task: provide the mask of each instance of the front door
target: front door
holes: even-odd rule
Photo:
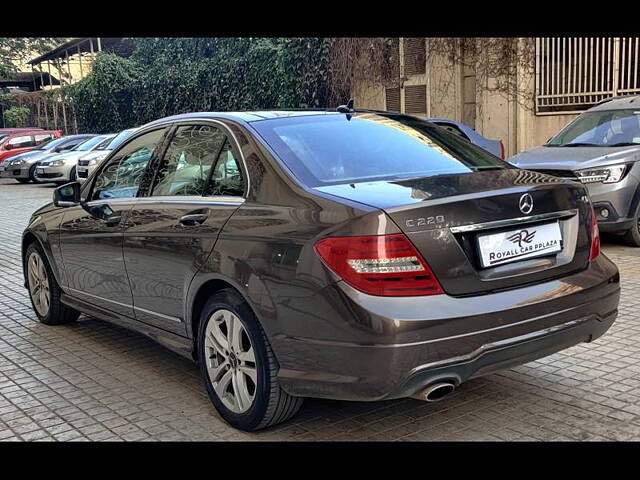
[[[133,301],[122,252],[124,223],[135,202],[141,181],[154,151],[161,143],[166,130],[158,129],[133,139],[112,156],[95,178],[93,183],[86,192],[84,205],[66,209],[60,227],[60,239],[64,268],[64,284],[69,294],[85,301],[119,314],[134,317]]]
[[[184,319],[184,303],[188,287],[198,269],[206,260],[214,246],[220,231],[230,216],[243,202],[244,176],[239,160],[239,153],[226,127],[212,123],[205,125],[178,125],[163,156],[158,161],[157,172],[147,196],[140,198],[127,217],[124,234],[124,257],[132,290],[137,320],[180,334],[186,334]]]

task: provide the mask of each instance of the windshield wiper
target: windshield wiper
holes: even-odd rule
[[[610,147],[614,147],[631,146],[640,146],[640,144],[639,143],[629,142],[620,142],[618,143],[613,144],[609,145],[606,146]]]
[[[597,147],[604,146],[598,144],[583,142],[577,142],[573,143],[570,143],[558,145],[556,146],[561,147],[581,147],[585,146],[592,147]]]

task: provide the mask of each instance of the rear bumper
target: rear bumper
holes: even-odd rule
[[[473,297],[457,298],[446,295],[427,297],[382,298],[365,295],[339,282],[329,302],[335,305],[338,296],[345,304],[344,312],[350,312],[350,317],[343,319],[344,327],[340,335],[345,338],[307,338],[278,336],[271,341],[281,367],[279,375],[281,386],[292,395],[363,401],[407,397],[434,381],[445,379],[460,383],[468,379],[527,362],[583,342],[591,341],[606,332],[616,318],[619,299],[619,274],[614,264],[601,254],[586,270],[557,280],[521,288]]]
[[[598,315],[591,315],[517,337],[484,345],[468,355],[435,365],[422,366],[414,372],[410,376],[389,398],[397,398],[410,396],[425,386],[439,381],[446,380],[459,384],[465,380],[489,374],[544,357],[583,342],[590,342],[604,334],[613,323],[617,315],[616,309],[603,318]]]

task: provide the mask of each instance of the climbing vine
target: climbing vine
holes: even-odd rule
[[[74,106],[80,131],[106,132],[117,131],[169,115],[197,111],[216,111],[312,107],[324,107],[330,104],[329,59],[330,39],[308,38],[134,38],[135,50],[128,59],[107,53],[98,55],[92,74],[67,89]]]

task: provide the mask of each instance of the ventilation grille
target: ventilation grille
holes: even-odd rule
[[[405,112],[412,114],[426,114],[426,85],[405,86]]]
[[[390,111],[401,112],[400,89],[399,87],[397,88],[386,88],[385,92],[386,100],[386,110]]]
[[[404,75],[423,74],[426,72],[426,44],[424,38],[405,38],[403,43],[404,47]]]

